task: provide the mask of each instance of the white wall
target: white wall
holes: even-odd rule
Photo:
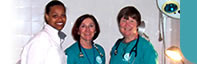
[[[159,35],[158,25],[159,19],[159,10],[157,6],[156,0],[62,0],[65,5],[67,8],[67,21],[64,29],[63,30],[67,35],[65,44],[63,44],[63,47],[66,48],[75,42],[72,38],[71,33],[71,31],[72,27],[76,19],[80,16],[84,14],[91,14],[95,16],[99,23],[101,31],[99,36],[98,37],[95,41],[97,43],[103,46],[105,50],[106,56],[106,63],[108,64],[110,57],[109,53],[110,55],[111,48],[114,44],[118,38],[121,38],[121,35],[118,29],[118,24],[117,26],[116,19],[117,15],[121,8],[122,8],[126,6],[131,5],[135,6],[140,12],[142,17],[142,20],[145,21],[146,27],[145,33],[149,36],[151,42],[155,48],[159,55],[159,64],[163,64],[160,62],[162,61],[161,56],[162,43],[158,41]],[[2,7],[4,11],[1,12],[3,15],[0,16],[4,18],[0,21],[4,23],[1,24],[1,30],[3,30],[4,31],[0,33],[4,36],[1,36],[1,41],[2,43],[6,43],[7,46],[1,45],[5,47],[0,49],[2,50],[6,49],[9,50],[4,53],[5,54],[12,55],[7,57],[10,57],[5,59],[8,59],[12,61],[3,61],[7,64],[14,64],[18,59],[22,50],[22,48],[28,41],[32,36],[34,34],[41,30],[43,26],[44,22],[44,11],[45,5],[50,1],[46,0],[41,0],[37,1],[29,0],[13,0],[9,1],[1,2],[1,9]],[[2,4],[4,5],[5,4],[9,6],[7,7],[2,6]],[[1,60],[5,60],[3,57]],[[5,35],[5,34],[9,34],[10,35]],[[6,12],[8,13],[3,13]],[[170,35],[169,38],[170,40]]]
[[[98,43],[102,45],[105,49],[107,62],[107,64],[110,58],[110,54],[111,48],[114,44],[118,38],[121,38],[121,33],[120,35],[116,21],[116,19],[117,15],[121,8],[122,8],[128,5],[133,5],[137,7],[137,8],[140,12],[142,16],[142,20],[145,21],[146,25],[147,25],[146,29],[149,29],[145,31],[149,36],[152,42],[159,54],[160,54],[159,49],[160,51],[160,43],[157,41],[158,37],[158,28],[157,26],[159,18],[158,14],[159,12],[156,5],[156,0],[96,0],[98,1],[92,0],[85,0],[81,1],[77,0],[67,0],[69,1],[64,1],[66,4],[68,8],[68,21],[65,28],[65,31],[68,35],[66,44],[70,45],[70,44],[74,42],[72,39],[71,33],[71,29],[75,20],[81,15],[87,13],[93,14],[97,19],[99,22],[101,28],[101,32],[99,36],[96,40],[96,43]],[[65,45],[66,47],[68,46],[66,45]]]

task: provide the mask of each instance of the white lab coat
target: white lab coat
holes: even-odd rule
[[[58,35],[58,30],[54,29],[54,28],[47,24],[46,24],[42,30],[32,38],[24,48],[21,55],[21,64],[66,64],[66,57],[62,48],[61,47],[60,39]]]

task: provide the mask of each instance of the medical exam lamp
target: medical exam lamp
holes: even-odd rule
[[[146,39],[146,40],[150,41],[149,36],[148,37],[145,33],[145,22],[143,21],[141,21],[141,23],[138,27],[138,31],[139,35],[140,35]]]
[[[160,16],[159,27],[159,41],[163,43],[162,52],[163,50],[162,55],[163,55],[162,58],[163,61],[162,64],[166,64],[165,54],[166,46],[166,41],[165,43],[166,37],[165,38],[166,34],[166,29],[167,23],[166,25],[167,21],[167,18],[180,19],[180,0],[155,0],[157,1],[157,5],[160,11],[162,12]]]
[[[180,48],[179,48],[175,46],[172,46],[166,50],[165,51],[165,55],[171,59],[177,62],[182,62],[182,64],[184,64],[183,57],[182,53],[181,52]]]

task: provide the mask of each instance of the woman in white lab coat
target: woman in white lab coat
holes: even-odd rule
[[[60,32],[61,30],[64,26],[66,22],[66,13],[65,15],[66,9],[63,3],[59,1],[51,1],[46,5],[45,14],[45,18],[46,24],[43,29],[32,38],[30,40],[26,46],[25,44],[23,51],[21,55],[21,64],[65,64],[65,57],[66,57],[61,47],[62,42],[63,43],[62,39],[64,39],[65,35]],[[61,39],[58,34],[58,33],[61,34]]]

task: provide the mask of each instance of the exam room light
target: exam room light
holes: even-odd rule
[[[157,0],[158,7],[162,13],[172,18],[180,19],[180,0]]]
[[[138,31],[139,35],[140,35],[149,41],[149,35],[148,37],[145,33],[145,22],[143,21],[141,21],[141,23],[138,27]]]
[[[180,48],[179,48],[175,46],[172,46],[165,51],[166,56],[173,60],[174,61],[178,62],[182,62],[184,64],[182,53],[181,54]]]

